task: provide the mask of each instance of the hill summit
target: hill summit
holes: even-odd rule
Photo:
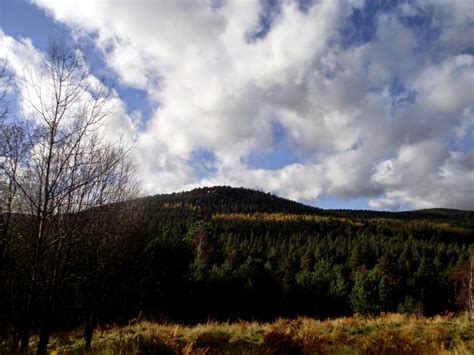
[[[298,214],[358,219],[382,218],[408,220],[423,220],[441,223],[446,223],[463,227],[474,227],[474,211],[465,211],[452,209],[438,208],[398,212],[363,210],[335,209],[324,209],[304,204],[261,191],[242,187],[217,186],[195,188],[189,191],[177,192],[169,194],[160,194],[143,198],[148,212],[154,213],[164,208],[171,208],[185,210],[191,210],[204,216],[209,216],[216,213],[275,213]]]
[[[199,208],[208,212],[231,213],[254,213],[258,212],[273,213],[314,214],[322,213],[322,209],[310,206],[273,195],[273,194],[241,187],[219,186],[197,188],[189,191],[157,195],[147,198],[150,201],[154,201],[169,205],[198,206]]]

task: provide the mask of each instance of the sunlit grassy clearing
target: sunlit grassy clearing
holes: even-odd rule
[[[467,316],[456,317],[446,316],[437,316],[433,318],[426,318],[396,314],[384,314],[375,318],[363,318],[358,316],[321,321],[308,318],[300,318],[293,320],[279,320],[273,323],[242,322],[232,323],[215,323],[211,322],[194,326],[166,325],[143,321],[132,325],[121,327],[112,327],[96,331],[91,353],[96,354],[138,353],[183,354],[220,354],[301,353],[305,354],[326,353],[349,354],[472,354],[474,350],[474,326]],[[84,345],[80,331],[62,334],[51,339],[50,350],[59,353],[81,353]]]

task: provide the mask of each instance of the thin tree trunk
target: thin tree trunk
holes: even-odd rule
[[[6,211],[3,211],[3,208],[0,209],[0,213],[2,214],[2,234],[0,238],[0,270],[2,270],[4,262],[5,256],[5,251],[6,251],[10,236],[9,235],[9,230],[12,211],[13,197],[15,193],[15,187],[12,179],[9,179],[8,192],[8,196],[6,206]],[[16,167],[14,170],[16,174]]]
[[[20,347],[20,352],[27,352],[29,347],[30,331],[30,323],[29,316],[25,315],[21,323],[19,331]]]
[[[85,346],[85,350],[89,350],[91,348],[91,344],[93,335],[94,327],[93,319],[94,317],[93,312],[87,312],[85,316],[84,328]]]
[[[49,341],[50,333],[48,330],[45,330],[40,332],[39,342],[38,343],[36,355],[46,355],[47,353],[47,346]]]
[[[470,262],[469,278],[468,293],[468,305],[470,313],[471,320],[474,320],[474,294],[473,296],[474,290],[474,256],[472,256]]]
[[[17,325],[14,325],[13,328],[11,336],[10,347],[10,352],[13,353],[17,353],[19,350],[20,338]]]

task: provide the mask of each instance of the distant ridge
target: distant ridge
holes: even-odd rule
[[[466,227],[474,227],[474,211],[467,211],[452,209],[438,208],[399,212],[360,210],[332,209],[322,209],[280,197],[273,194],[241,187],[217,186],[196,188],[192,190],[167,194],[160,194],[140,199],[145,202],[148,213],[167,206],[184,207],[193,207],[195,212],[206,216],[216,213],[279,213],[302,214],[341,217],[355,219],[382,218],[409,220],[426,220]]]

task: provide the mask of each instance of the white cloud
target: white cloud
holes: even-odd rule
[[[0,31],[0,60],[5,61],[8,72],[13,77],[18,98],[18,107],[24,117],[38,118],[38,107],[48,113],[49,97],[53,94],[51,91],[54,85],[51,77],[45,69],[45,54],[40,52],[34,47],[29,39],[16,40]],[[126,113],[124,104],[112,90],[111,95],[105,97],[103,112],[111,112],[105,118],[101,127],[104,137],[113,140],[121,139],[125,142],[131,144],[135,135],[135,127],[133,121]],[[84,103],[90,102],[91,94],[99,92],[103,89],[107,89],[101,81],[90,73],[85,78],[84,84],[77,93],[77,99],[70,104],[69,112],[83,110]],[[74,116],[64,115],[63,122],[74,118]],[[88,70],[86,65],[85,70]]]
[[[472,209],[472,198],[474,194],[474,173],[472,161],[473,153],[450,152],[442,144],[432,141],[428,141],[413,145],[402,146],[399,150],[396,158],[380,163],[375,170],[371,180],[383,186],[387,197],[370,200],[370,206],[376,208],[394,208],[402,205],[406,205],[416,208],[426,208],[442,206],[456,208]]]
[[[274,13],[269,31],[261,38],[249,38],[263,26],[258,17],[263,15],[260,1],[226,1],[216,8],[211,1],[73,1],[33,0],[59,21],[72,27],[78,35],[91,34],[102,51],[107,65],[116,72],[122,84],[146,90],[149,98],[160,105],[138,138],[140,176],[147,192],[166,192],[207,184],[244,185],[278,193],[294,199],[313,200],[326,195],[345,197],[370,197],[373,208],[396,208],[401,204],[411,207],[438,206],[474,208],[474,197],[467,181],[473,172],[457,155],[468,156],[464,142],[472,137],[472,127],[474,72],[473,57],[464,50],[474,44],[468,30],[472,26],[473,12],[469,1],[434,1],[420,0],[378,13],[375,23],[375,34],[371,40],[356,46],[344,46],[340,31],[354,9],[363,10],[364,1],[318,0],[306,13],[299,10],[296,1],[282,0],[280,10]],[[282,126],[289,148],[304,152],[305,160],[297,164],[292,162],[278,170],[255,169],[243,163],[250,152],[270,154],[274,140],[272,127],[275,123]],[[189,161],[198,149],[210,150],[216,159],[212,164],[217,172],[207,177],[200,177]],[[416,29],[408,27],[404,19],[430,14],[439,36],[427,44],[425,36],[429,28]],[[457,146],[447,144],[453,136]]]

